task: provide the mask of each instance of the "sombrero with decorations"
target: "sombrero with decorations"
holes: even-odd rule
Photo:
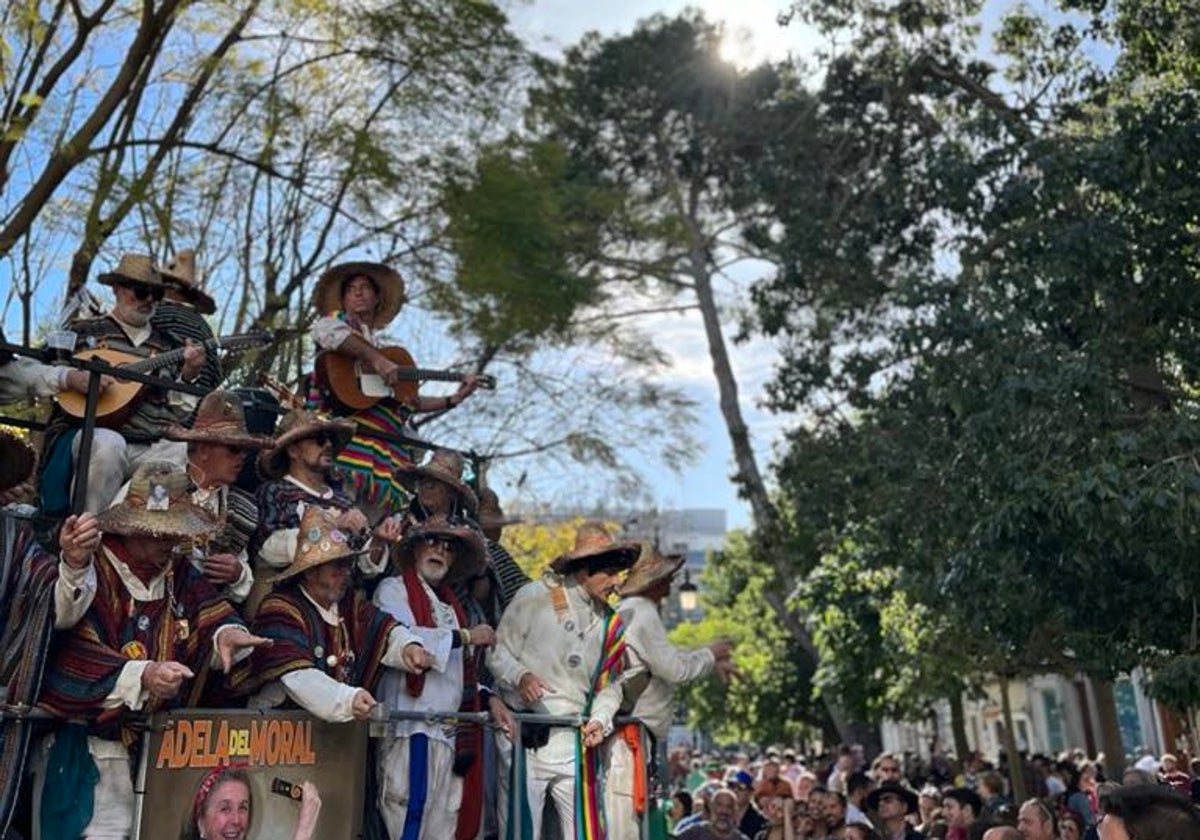
[[[634,541],[619,541],[614,539],[602,523],[596,522],[584,522],[577,531],[574,549],[558,557],[550,563],[550,567],[556,572],[562,575],[570,574],[581,569],[627,569],[634,565],[642,550],[641,544]]]
[[[287,473],[289,465],[288,446],[295,442],[324,433],[331,435],[335,457],[351,441],[357,428],[353,420],[336,418],[306,409],[294,409],[282,417],[277,427],[274,447],[260,454],[258,462],[258,469],[263,478],[274,479],[280,478]]]
[[[664,555],[656,551],[650,551],[643,554],[632,567],[620,590],[622,596],[631,596],[641,594],[660,581],[669,580],[684,564],[686,559],[683,554]]]
[[[449,583],[479,575],[486,570],[488,562],[488,552],[482,536],[476,527],[460,519],[453,520],[439,514],[417,524],[410,529],[396,549],[396,560],[402,566],[414,562],[416,546],[425,540],[446,539],[453,542],[455,559],[447,572],[445,581]]]
[[[312,298],[314,306],[319,313],[327,315],[343,309],[343,291],[345,282],[357,276],[365,276],[372,280],[378,292],[379,299],[374,319],[369,326],[373,329],[381,329],[395,318],[406,300],[404,281],[395,270],[383,264],[371,262],[350,262],[333,266],[322,274],[314,289]]]
[[[308,505],[302,516],[298,530],[296,551],[291,563],[268,580],[275,583],[286,581],[312,568],[346,558],[357,558],[367,552],[351,545],[355,535],[337,528],[336,521],[339,511]]]
[[[98,525],[104,532],[128,536],[175,537],[181,541],[207,535],[219,530],[221,524],[206,511],[193,503],[190,497],[188,476],[182,467],[163,461],[147,461],[138,466],[131,479],[128,492],[124,500],[98,515]]]
[[[201,401],[197,409],[195,420],[191,429],[176,425],[169,427],[164,436],[171,440],[189,442],[212,443],[243,449],[266,449],[274,446],[274,440],[271,436],[252,434],[247,430],[241,397],[228,390],[216,390],[206,395]]]
[[[183,249],[158,268],[168,287],[167,296],[181,298],[184,302],[189,303],[201,314],[208,315],[216,312],[216,301],[202,288],[196,263],[194,249]]]

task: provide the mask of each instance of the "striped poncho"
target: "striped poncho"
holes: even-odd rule
[[[232,682],[235,690],[250,695],[291,672],[314,667],[340,682],[374,691],[391,630],[397,625],[396,620],[370,602],[360,591],[353,590],[337,605],[342,621],[337,628],[323,620],[316,607],[303,593],[298,582],[290,582],[264,599],[254,619],[253,633],[275,640],[272,645],[256,648],[252,656],[233,672]]]
[[[235,610],[188,561],[174,560],[173,585],[165,597],[149,601],[136,601],[103,551],[96,560],[97,590],[93,603],[79,623],[55,638],[39,705],[59,717],[89,720],[94,735],[117,738],[125,708],[104,709],[105,700],[113,691],[124,666],[133,660],[177,661],[200,674],[206,659],[214,654],[213,636],[217,628],[229,624],[243,626]],[[145,706],[146,712],[177,706],[188,696],[190,685],[185,683],[176,697],[168,701],[152,698]],[[125,553],[119,536],[105,536],[103,546],[119,558]]]

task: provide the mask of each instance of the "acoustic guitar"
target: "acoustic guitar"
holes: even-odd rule
[[[120,349],[99,347],[86,349],[75,354],[73,358],[83,361],[99,359],[115,367],[147,375],[157,370],[182,362],[185,348],[179,348],[148,357]],[[132,412],[143,389],[147,386],[140,382],[118,379],[99,394],[96,409],[96,423],[109,428],[120,426]],[[263,331],[211,339],[201,343],[207,354],[215,350],[239,351],[270,344],[275,340],[270,332]],[[65,413],[81,420],[86,413],[86,395],[73,391],[62,391],[54,398]]]
[[[378,348],[380,353],[400,367],[400,381],[392,388],[362,362],[346,354],[330,351],[319,354],[316,360],[317,379],[324,385],[333,401],[344,410],[351,413],[369,408],[388,397],[410,407],[416,404],[420,381],[463,381],[468,374],[449,371],[417,368],[412,357],[405,348],[398,346]],[[477,375],[481,388],[495,389],[495,380],[491,376]]]

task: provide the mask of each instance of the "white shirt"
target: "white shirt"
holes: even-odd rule
[[[641,665],[649,672],[649,682],[636,700],[632,714],[642,720],[657,738],[665,738],[673,718],[676,686],[696,680],[712,672],[715,665],[715,657],[710,649],[684,650],[670,644],[656,604],[651,600],[638,595],[622,599],[617,608],[625,624],[625,637],[632,661]]]
[[[385,671],[380,680],[377,699],[389,710],[407,711],[456,712],[462,703],[463,681],[463,649],[452,647],[454,635],[458,633],[459,623],[452,607],[439,599],[429,585],[422,579],[422,586],[431,603],[436,628],[418,627],[408,597],[407,587],[402,577],[395,576],[384,579],[373,594],[376,605],[407,626],[434,658],[433,667],[425,673],[424,689],[419,697],[412,697],[407,690],[406,676],[394,671]],[[454,744],[454,726],[424,721],[395,721],[388,727],[392,736],[409,736],[413,734],[425,734],[432,739]]]
[[[496,646],[488,652],[488,666],[510,706],[541,714],[578,716],[583,712],[593,673],[602,653],[605,610],[571,577],[563,578],[549,572],[543,579],[529,583],[517,592],[499,623]],[[589,720],[600,722],[606,734],[611,731],[613,717],[619,708],[623,687],[623,678],[612,682],[594,697]],[[572,727],[553,727],[548,745],[537,751],[539,760],[558,763],[574,763],[575,736]],[[550,686],[542,698],[530,707],[516,695],[516,687],[525,673],[532,673]],[[560,614],[556,612],[550,592],[558,587],[565,593],[566,609]]]

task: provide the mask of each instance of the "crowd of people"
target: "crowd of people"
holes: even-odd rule
[[[429,445],[414,431],[413,417],[455,408],[485,382],[465,373],[450,396],[428,396],[405,384],[423,376],[380,338],[405,301],[403,280],[387,265],[360,262],[333,266],[315,284],[312,338],[322,355],[297,394],[276,388],[282,416],[269,432],[248,429],[242,395],[222,388],[229,364],[204,319],[216,306],[199,281],[193,253],[185,252],[163,265],[133,253],[97,279],[115,296],[109,312],[69,324],[77,352],[118,351],[133,360],[152,360],[163,380],[142,387],[88,438],[62,398],[49,414],[39,456],[24,437],[0,431],[0,503],[30,505],[56,524],[48,536],[6,513],[1,601],[5,641],[26,651],[22,666],[2,673],[10,698],[33,689],[37,707],[58,722],[35,744],[29,763],[31,814],[22,828],[36,838],[129,838],[136,820],[134,782],[147,714],[184,708],[301,709],[327,722],[384,721],[384,735],[373,740],[365,799],[368,834],[409,840],[508,836],[508,825],[519,821],[533,840],[554,831],[590,837],[637,838],[646,812],[653,739],[666,737],[679,683],[734,671],[728,642],[682,651],[669,644],[657,610],[683,563],[587,522],[542,578],[531,581],[500,543],[506,520],[495,492],[470,475],[461,452]],[[254,837],[249,770],[215,768],[181,814],[189,836]],[[18,354],[0,354],[0,403],[88,391],[91,373]],[[320,796],[308,784],[295,786],[302,801],[293,840],[320,836]],[[512,750],[516,712],[558,716],[569,725],[522,725],[523,751]],[[124,380],[112,370],[94,380],[98,396],[115,396]],[[484,714],[491,725],[448,725],[444,716],[460,713]],[[51,638],[43,660],[31,639],[40,627]],[[623,712],[642,722],[618,726]]]
[[[1174,756],[1132,758],[1121,780],[1105,780],[1102,763],[1089,760],[1081,749],[1052,758],[1041,754],[1022,758],[1022,777],[1028,793],[1024,801],[1014,801],[1008,768],[1003,760],[995,768],[975,753],[960,765],[940,754],[930,763],[912,754],[881,753],[868,763],[861,748],[844,746],[836,752],[808,758],[791,749],[768,749],[753,761],[748,753],[705,755],[681,748],[670,755],[668,780],[674,792],[669,802],[670,836],[696,840],[1200,840],[1200,759],[1193,759],[1186,773]]]

